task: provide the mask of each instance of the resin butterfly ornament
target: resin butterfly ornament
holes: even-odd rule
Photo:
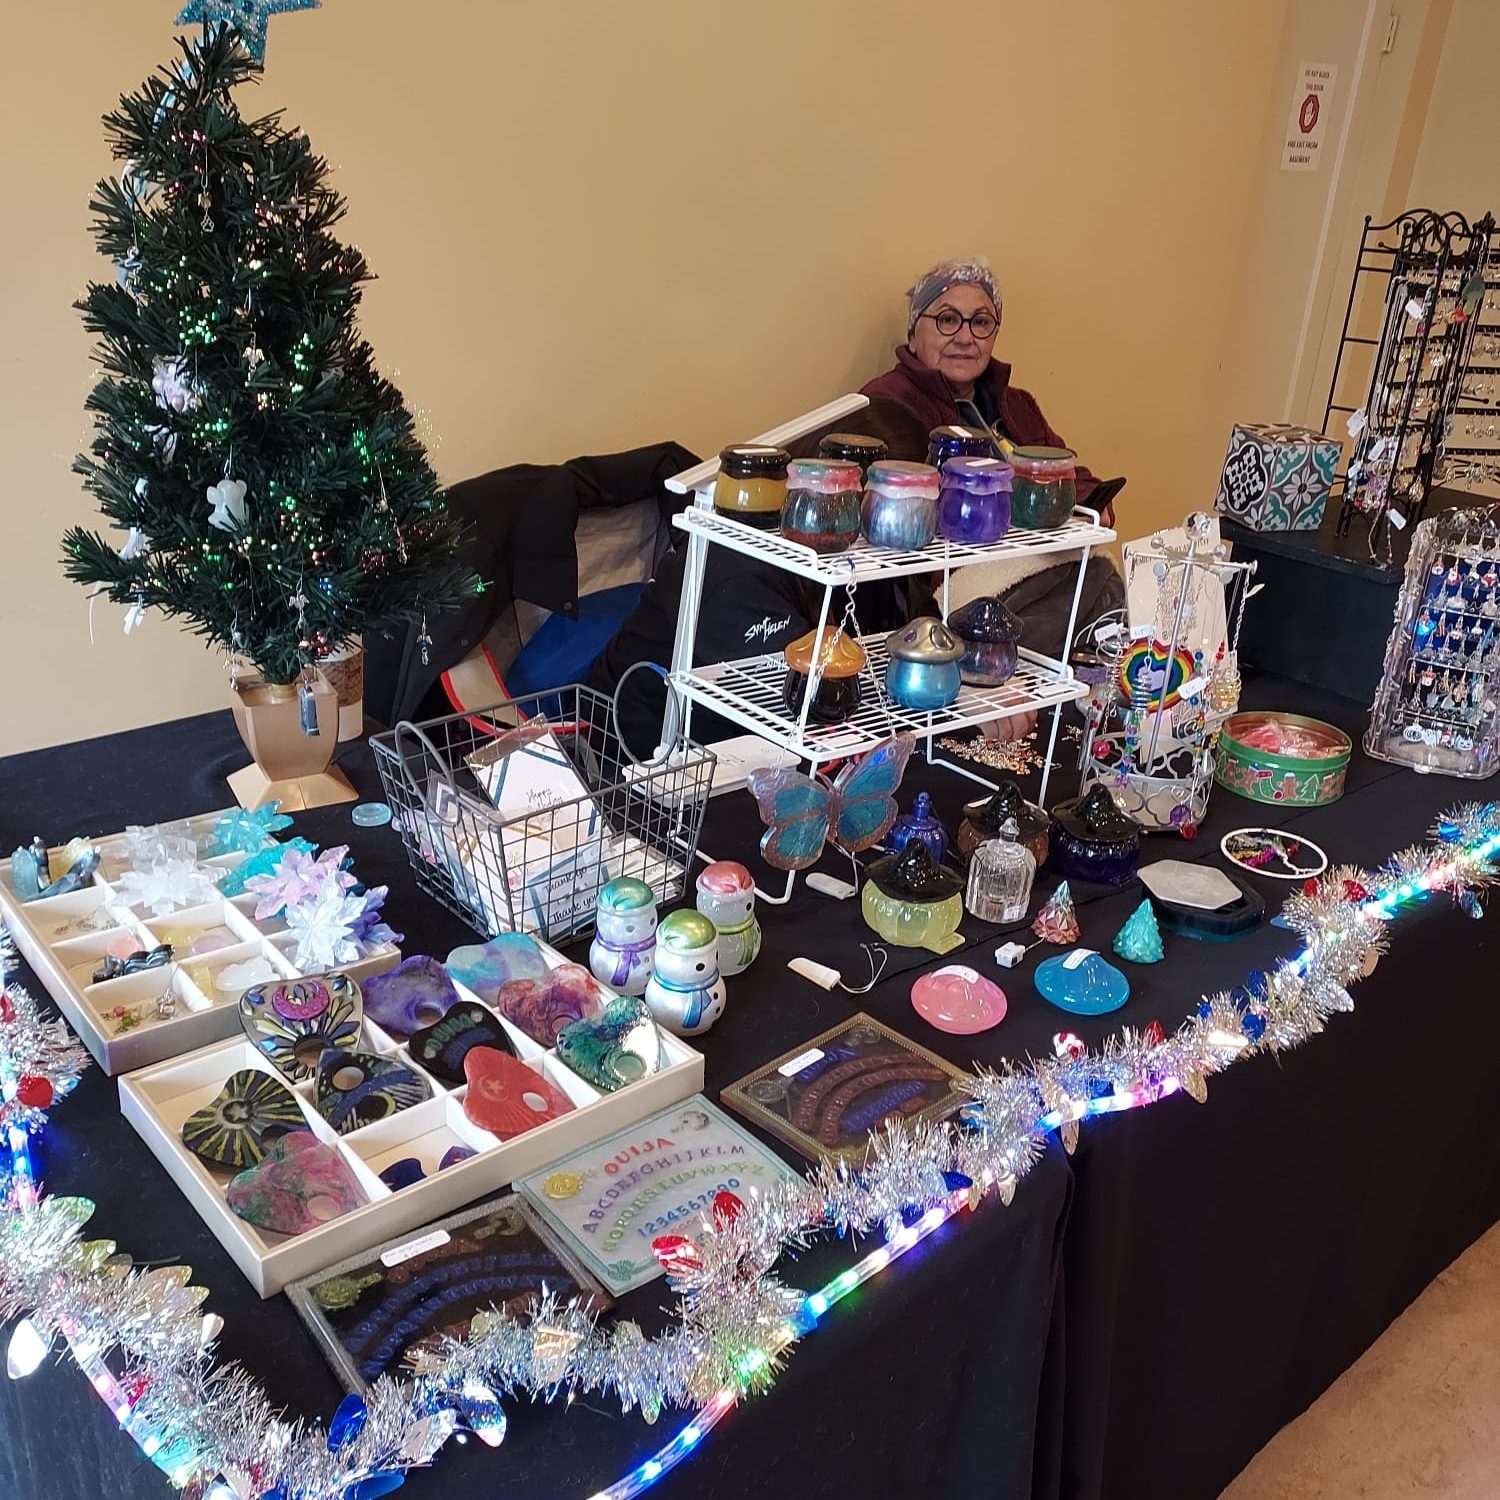
[[[845,766],[833,781],[784,768],[765,768],[751,772],[747,781],[767,830],[759,844],[766,863],[784,870],[806,869],[818,861],[829,841],[851,855],[881,841],[899,812],[894,797],[916,743],[913,736],[901,733]]]

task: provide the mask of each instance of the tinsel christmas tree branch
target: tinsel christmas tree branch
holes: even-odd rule
[[[1500,846],[1500,808],[1465,807],[1441,820],[1437,845],[1401,851],[1375,874],[1339,867],[1288,900],[1283,917],[1306,943],[1301,955],[1207,999],[1173,1032],[1126,1029],[1094,1053],[1061,1037],[1058,1057],[977,1072],[963,1121],[891,1125],[876,1134],[862,1168],[822,1162],[806,1176],[704,1221],[691,1254],[665,1262],[680,1301],[676,1326],[651,1339],[629,1320],[603,1328],[581,1307],[547,1295],[525,1318],[483,1313],[466,1341],[451,1341],[410,1381],[379,1380],[352,1419],[343,1407],[330,1432],[279,1418],[264,1391],[240,1369],[216,1366],[186,1267],[135,1273],[108,1243],[81,1239],[92,1206],[80,1199],[13,1197],[0,1214],[0,1313],[27,1313],[44,1337],[61,1331],[80,1361],[115,1354],[127,1428],[178,1484],[199,1495],[217,1475],[246,1500],[339,1500],[431,1460],[451,1432],[465,1425],[493,1443],[503,1435],[502,1397],[607,1392],[653,1421],[664,1405],[695,1406],[715,1420],[741,1395],[770,1383],[778,1363],[832,1300],[785,1287],[774,1272],[781,1255],[821,1234],[880,1231],[897,1251],[956,1207],[993,1192],[1007,1203],[1055,1131],[1070,1150],[1084,1118],[1147,1104],[1180,1090],[1203,1102],[1208,1078],[1243,1057],[1295,1047],[1321,1032],[1329,1016],[1352,1007],[1347,986],[1368,971],[1395,910],[1434,891],[1448,891],[1472,916]],[[707,1421],[702,1415],[653,1458],[605,1495],[634,1493],[692,1448]]]

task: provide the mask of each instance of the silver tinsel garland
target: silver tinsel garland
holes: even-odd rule
[[[450,1342],[408,1381],[379,1380],[369,1393],[360,1423],[321,1427],[281,1419],[264,1391],[242,1371],[213,1363],[211,1327],[184,1266],[137,1273],[109,1242],[82,1239],[92,1205],[81,1199],[12,1197],[0,1213],[0,1314],[27,1313],[44,1338],[62,1332],[79,1358],[108,1358],[131,1407],[126,1425],[139,1442],[149,1433],[155,1459],[194,1500],[218,1477],[247,1500],[272,1492],[286,1500],[346,1500],[366,1480],[429,1462],[451,1433],[462,1426],[497,1444],[504,1433],[503,1397],[608,1392],[652,1422],[665,1406],[701,1406],[724,1388],[742,1394],[770,1383],[779,1360],[808,1327],[804,1293],[783,1285],[774,1270],[782,1254],[823,1234],[895,1233],[925,1210],[993,1192],[1008,1203],[1054,1129],[1071,1151],[1082,1119],[1183,1091],[1204,1102],[1209,1078],[1244,1056],[1298,1046],[1353,1003],[1347,987],[1370,970],[1394,909],[1431,891],[1449,891],[1471,915],[1500,841],[1500,808],[1463,807],[1440,821],[1437,845],[1401,851],[1376,873],[1335,868],[1287,900],[1283,919],[1306,942],[1302,955],[1208,998],[1173,1032],[1124,1030],[1097,1051],[1062,1048],[1059,1056],[977,1072],[961,1121],[889,1126],[876,1133],[859,1169],[824,1161],[803,1179],[714,1211],[666,1263],[679,1302],[676,1325],[653,1339],[628,1319],[603,1328],[579,1306],[548,1295],[523,1318],[482,1313],[465,1340]]]
[[[35,998],[23,987],[10,980],[17,958],[9,933],[0,926],[0,1126],[14,1126],[31,1134],[44,1127],[49,1107],[71,1092],[89,1061],[88,1053],[59,1018],[46,1019]]]

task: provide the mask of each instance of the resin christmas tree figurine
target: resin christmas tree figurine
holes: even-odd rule
[[[1154,912],[1148,899],[1142,902],[1122,926],[1113,942],[1113,951],[1124,959],[1141,964],[1160,962],[1164,955],[1163,944]]]
[[[261,71],[234,26],[206,25],[173,68],[163,68],[104,118],[110,148],[124,168],[99,184],[91,203],[96,239],[114,265],[108,279],[90,285],[80,305],[103,372],[86,403],[96,425],[89,451],[74,463],[114,533],[72,527],[63,540],[67,575],[126,608],[127,633],[153,608],[177,619],[260,677],[259,700],[240,690],[244,712],[277,706],[257,734],[240,728],[263,770],[295,780],[313,772],[271,770],[305,739],[333,748],[337,698],[315,664],[361,636],[419,624],[478,592],[480,581],[455,560],[460,537],[399,391],[381,376],[355,317],[370,270],[361,254],[334,236],[346,208],[306,136],[274,115],[242,115],[235,94]]]
[[[1032,925],[1033,931],[1043,940],[1059,946],[1070,946],[1079,940],[1080,930],[1068,883],[1064,881],[1040,910]]]

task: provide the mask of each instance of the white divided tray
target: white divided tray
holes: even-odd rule
[[[16,946],[106,1074],[113,1076],[242,1033],[238,1010],[239,989],[220,989],[214,980],[218,970],[263,956],[282,978],[300,975],[290,956],[295,943],[282,921],[254,921],[255,895],[214,899],[161,916],[127,905],[114,884],[124,864],[112,851],[121,834],[91,840],[103,856],[90,884],[75,892],[23,903],[17,894],[10,860],[0,866],[0,909]],[[233,939],[232,944],[195,957],[177,956],[172,964],[100,983],[91,980],[112,941],[127,932],[139,948],[154,949],[171,933],[205,934],[216,930]],[[385,971],[400,962],[400,950],[389,945],[372,956],[341,968],[358,980]],[[220,812],[189,819],[189,832],[204,845]],[[228,871],[247,856],[232,854],[201,860],[206,867]],[[139,1016],[138,1023],[123,1031],[109,1013],[121,1007]],[[168,993],[176,1007],[168,1018],[159,1015],[157,1001]]]
[[[361,1048],[396,1057],[429,1080],[434,1097],[341,1137],[315,1109],[313,1083],[291,1084],[246,1040],[224,1043],[126,1075],[119,1082],[122,1112],[262,1297],[274,1296],[285,1285],[470,1204],[552,1160],[631,1125],[702,1090],[704,1075],[703,1055],[663,1030],[663,1069],[611,1094],[597,1091],[505,1019],[497,1018],[515,1043],[517,1053],[532,1068],[558,1085],[576,1105],[573,1111],[504,1142],[472,1123],[463,1110],[464,1087],[452,1087],[415,1065],[404,1043],[366,1019]],[[225,1188],[233,1173],[201,1161],[183,1146],[180,1129],[191,1114],[211,1103],[233,1072],[251,1068],[279,1078],[297,1097],[312,1133],[341,1151],[369,1200],[366,1205],[296,1237],[264,1231],[237,1216],[226,1204]],[[427,1177],[394,1191],[378,1175],[401,1157],[419,1157]],[[454,1145],[472,1148],[477,1155],[438,1171],[439,1160]],[[562,962],[561,956],[543,947],[549,966]],[[460,998],[481,1003],[460,984]]]

